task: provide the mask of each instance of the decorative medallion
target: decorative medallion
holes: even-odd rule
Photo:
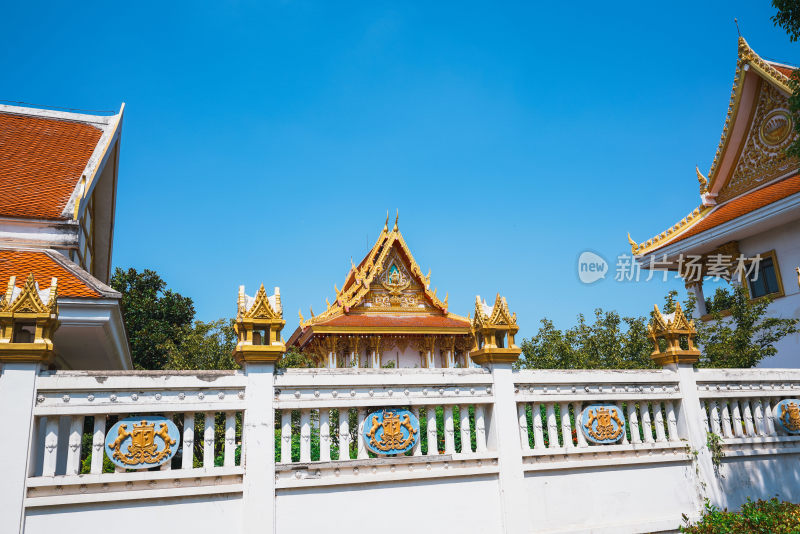
[[[792,120],[790,115],[786,110],[780,109],[772,111],[766,116],[761,124],[759,132],[762,140],[766,145],[773,146],[778,146],[789,136],[792,130]]]
[[[419,440],[419,421],[413,413],[405,409],[384,409],[368,415],[363,429],[366,445],[369,450],[380,455],[392,455],[405,453],[413,447]]]
[[[776,405],[774,412],[774,419],[785,431],[792,434],[796,434],[800,433],[800,400],[796,399],[784,399]]]
[[[145,469],[161,465],[171,460],[177,450],[177,445],[180,440],[179,432],[175,424],[164,416],[144,416],[142,417],[130,417],[117,422],[108,432],[105,444],[107,455],[114,464],[124,469]]]
[[[615,405],[595,404],[588,407],[583,410],[581,420],[581,427],[586,438],[593,443],[602,444],[614,443],[620,440],[624,433],[625,425],[625,420],[623,416]]]

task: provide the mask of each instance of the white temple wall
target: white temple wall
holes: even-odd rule
[[[771,316],[789,318],[800,318],[800,287],[797,273],[795,269],[800,266],[800,220],[796,220],[778,227],[739,241],[740,252],[746,256],[750,257],[770,251],[775,250],[785,296],[774,300],[768,309]],[[771,368],[779,368],[800,367],[800,332],[782,339],[776,346],[778,353],[774,357],[763,360],[758,367]]]

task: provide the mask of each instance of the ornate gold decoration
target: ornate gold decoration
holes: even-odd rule
[[[708,181],[706,177],[699,171],[699,167],[696,165],[696,173],[700,189],[700,194],[706,193],[708,189]]]
[[[751,128],[733,172],[727,182],[718,193],[717,201],[722,202],[737,196],[759,185],[781,176],[798,167],[796,158],[786,157],[785,149],[797,138],[793,131],[793,125],[787,96],[774,86],[767,83],[762,83],[759,92],[758,100]]]
[[[696,334],[694,322],[687,319],[681,308],[680,303],[676,303],[675,311],[671,314],[662,314],[656,304],[654,310],[651,321],[648,327],[648,336],[654,344],[654,349],[650,356],[656,363],[663,365],[675,363],[694,363],[698,361],[700,353],[694,345]],[[686,349],[681,348],[681,339],[685,339],[687,345]],[[667,345],[663,351],[661,347],[661,339]]]
[[[57,295],[58,295],[57,279],[52,277],[50,287],[46,290],[40,291],[33,275],[29,274],[22,288],[15,287],[16,277],[10,277],[5,294],[0,297],[0,361],[27,361],[48,362],[54,357],[53,336],[59,324],[57,319],[58,315]]]
[[[113,450],[113,458],[126,465],[157,464],[163,459],[171,454],[171,446],[177,442],[169,436],[167,423],[161,423],[158,431],[154,430],[155,424],[142,420],[139,425],[134,424],[131,432],[127,432],[127,425],[123,424],[119,426],[117,439],[107,446]],[[158,452],[155,440],[156,436],[161,437],[165,445],[162,450]],[[126,454],[120,450],[121,445],[130,436],[131,441]]]
[[[628,239],[631,249],[633,255],[641,255],[661,246],[676,237],[696,224],[706,216],[713,208],[700,205],[680,221],[660,234],[644,242],[638,244],[628,235]]]
[[[370,440],[370,444],[375,448],[382,451],[403,450],[413,443],[417,432],[413,427],[408,414],[405,414],[402,423],[397,413],[390,410],[384,410],[383,415],[383,421],[379,421],[379,417],[373,414],[370,431],[366,435]],[[376,438],[376,432],[382,427],[383,431],[380,442]],[[404,439],[402,428],[406,428],[408,432],[408,437]]]
[[[616,409],[611,409],[604,407],[598,407],[596,413],[589,409],[587,422],[584,426],[590,436],[599,441],[614,440],[620,436],[623,430],[623,424],[619,417]],[[616,429],[612,423],[612,420],[617,423]]]
[[[273,296],[268,296],[262,284],[255,296],[251,299],[246,296],[244,286],[240,286],[237,304],[237,318],[234,326],[238,338],[238,342],[234,352],[235,359],[240,365],[244,362],[276,362],[285,351],[285,344],[280,335],[285,322],[282,317],[282,308],[279,288],[276,287]]]
[[[792,402],[788,402],[781,405],[781,409],[780,420],[787,429],[794,432],[800,431],[800,409],[797,403]]]
[[[472,351],[470,355],[474,361],[482,365],[489,363],[513,363],[518,359],[521,349],[515,345],[515,336],[519,329],[517,325],[516,314],[511,314],[505,298],[498,293],[493,307],[489,309],[488,305],[476,295],[475,312],[472,321],[472,329],[476,344],[477,350]]]

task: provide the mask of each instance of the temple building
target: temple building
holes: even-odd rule
[[[786,155],[786,150],[797,138],[793,114],[789,107],[791,66],[764,60],[754,52],[743,38],[739,38],[738,59],[729,106],[717,152],[707,176],[695,169],[699,187],[699,203],[690,213],[661,233],[643,242],[636,242],[628,236],[633,255],[643,269],[670,269],[678,272],[697,299],[696,318],[709,320],[702,280],[718,276],[735,284],[740,282],[751,298],[772,297],[769,314],[780,317],[800,317],[800,161]],[[784,338],[777,346],[779,355],[762,363],[771,367],[797,367],[800,363],[800,334]]]
[[[335,284],[333,303],[326,299],[326,310],[307,319],[300,312],[300,323],[285,345],[317,356],[321,367],[360,367],[443,368],[470,367],[473,363],[470,353],[478,353],[485,347],[507,349],[517,355],[519,351],[514,344],[514,335],[517,330],[515,315],[510,314],[506,301],[498,295],[492,307],[477,297],[474,319],[449,312],[447,293],[441,300],[436,289],[431,290],[430,271],[426,275],[415,260],[395,222],[390,231],[388,218],[375,244],[358,265],[352,265],[340,290]]]
[[[0,104],[0,350],[10,344],[31,344],[46,352],[41,356],[51,367],[73,369],[130,369],[131,358],[120,307],[120,294],[109,287],[120,142],[124,105],[118,113],[104,116],[79,114]]]

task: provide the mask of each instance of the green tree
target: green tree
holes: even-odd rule
[[[775,355],[777,351],[774,345],[781,339],[797,332],[800,319],[794,318],[780,318],[767,316],[767,309],[772,299],[767,298],[750,300],[745,290],[737,284],[730,293],[721,288],[716,293],[713,302],[725,302],[728,306],[725,311],[718,305],[711,313],[712,320],[708,322],[697,321],[698,334],[697,338],[702,354],[699,367],[735,367],[739,368],[754,367],[764,359]]]
[[[791,42],[796,42],[800,37],[800,3],[796,0],[773,0],[772,4],[778,11],[771,19],[775,25],[785,30],[787,33]],[[794,129],[796,133],[800,134],[800,71],[794,70],[788,84],[793,92],[789,99],[789,105],[793,118]],[[787,154],[791,156],[800,157],[800,135],[787,150]]]
[[[226,370],[240,368],[232,356],[237,342],[233,319],[220,319],[212,322],[195,321],[191,326],[183,328],[177,343],[170,339],[165,342],[168,359],[164,369],[183,370],[194,370],[221,369]]]
[[[117,267],[111,281],[111,286],[122,294],[122,308],[134,366],[139,369],[165,369],[170,359],[170,349],[175,347],[179,348],[187,330],[191,327],[195,312],[192,300],[166,288],[166,282],[154,271],[146,269],[140,273],[135,269],[123,270]]]

